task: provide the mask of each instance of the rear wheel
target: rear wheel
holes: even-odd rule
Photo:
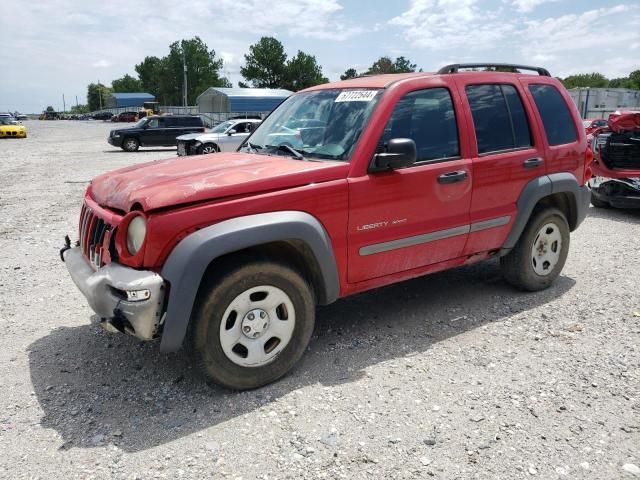
[[[315,302],[310,286],[300,274],[289,268],[274,262],[256,261],[227,270],[217,281],[204,288],[192,325],[192,349],[198,364],[209,379],[228,388],[241,390],[256,388],[274,381],[286,374],[303,355],[313,332],[315,316]]]
[[[537,291],[547,288],[560,273],[565,263],[568,254],[570,239],[570,233],[567,221],[563,213],[556,208],[548,208],[534,213],[513,250],[500,259],[501,268],[504,276],[507,281],[518,288],[529,291]]]
[[[139,148],[139,142],[136,138],[130,137],[124,139],[122,145],[122,149],[128,152],[134,152],[138,150]]]
[[[220,151],[216,144],[211,143],[207,143],[202,145],[199,149],[199,153],[202,154],[206,154],[215,153]]]

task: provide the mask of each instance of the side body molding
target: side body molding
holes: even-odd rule
[[[170,290],[161,343],[161,351],[174,351],[180,348],[185,336],[198,290],[205,271],[212,260],[228,253],[276,241],[297,240],[304,242],[315,256],[323,282],[324,303],[331,303],[338,298],[340,286],[337,266],[330,238],[321,224],[315,217],[301,211],[281,211],[240,217],[224,221],[197,231],[189,235],[179,242],[167,259],[161,273],[162,277],[170,283]]]
[[[527,224],[535,206],[542,198],[558,193],[564,193],[568,194],[571,209],[575,217],[567,219],[573,231],[584,219],[588,211],[590,199],[590,191],[586,185],[580,185],[573,174],[566,172],[558,172],[532,179],[524,188],[517,202],[517,215],[511,231],[500,251],[500,255],[505,255],[514,247]]]

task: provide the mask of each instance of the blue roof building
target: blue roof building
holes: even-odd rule
[[[253,88],[233,88],[211,87],[197,97],[196,102],[201,113],[242,113],[246,112],[259,113],[270,113],[276,106],[293,93],[289,90],[279,89]]]
[[[142,107],[145,102],[155,101],[155,96],[148,93],[137,92],[135,93],[111,93],[107,99],[107,108],[130,107]]]

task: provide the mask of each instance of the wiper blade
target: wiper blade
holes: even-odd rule
[[[250,154],[252,151],[253,150],[261,150],[263,147],[260,145],[254,144],[250,142],[247,142],[243,144],[242,147],[245,147]]]
[[[302,153],[290,146],[286,144],[281,144],[277,146],[273,145],[267,145],[268,148],[273,148],[276,150],[282,151],[286,151],[292,154],[296,159],[300,160],[304,160],[304,157]]]

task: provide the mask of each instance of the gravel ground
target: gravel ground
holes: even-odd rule
[[[283,380],[254,392],[234,393],[205,385],[184,354],[160,354],[158,343],[142,343],[128,336],[107,334],[88,322],[91,312],[57,256],[64,234],[75,234],[82,195],[88,180],[99,173],[129,164],[176,155],[171,148],[127,154],[106,144],[109,125],[101,122],[29,122],[29,139],[0,141],[0,391],[0,478],[261,478],[400,478],[480,479],[559,478],[617,479],[640,478],[640,212],[590,209],[587,219],[574,235],[565,271],[550,289],[534,294],[514,291],[501,278],[495,261],[436,274],[352,297],[319,309],[316,333],[301,364]]]

